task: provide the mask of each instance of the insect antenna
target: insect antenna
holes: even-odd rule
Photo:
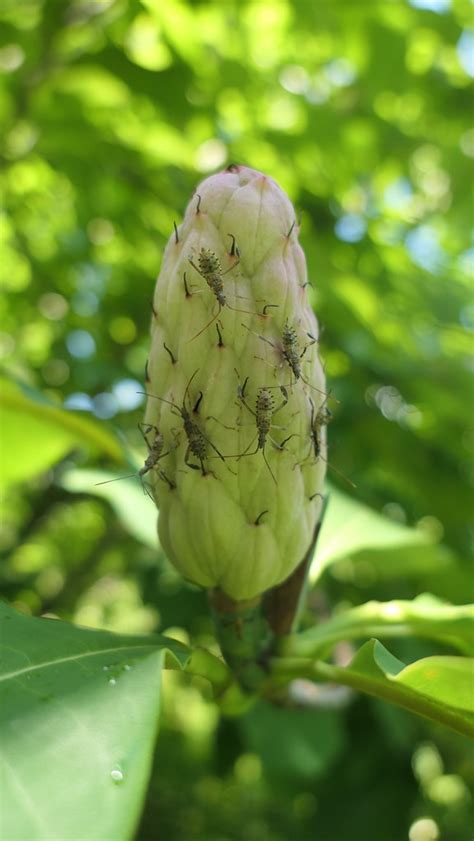
[[[219,318],[220,314],[224,308],[220,303],[219,307],[217,312],[196,334],[187,341],[188,344],[193,341],[201,335],[210,326]],[[235,312],[243,314],[248,314],[254,316],[260,316],[260,314],[253,311],[249,311],[242,309],[234,307],[226,301],[225,307]]]
[[[162,398],[145,391],[138,391],[137,394],[143,395],[148,397],[151,398],[156,399],[167,404],[171,406],[179,412],[179,408],[176,404],[171,401],[164,398]]]
[[[316,464],[319,459],[325,462],[329,468],[333,471],[351,487],[351,488],[356,489],[357,485],[323,456],[319,453],[317,457],[313,462],[308,462],[312,465]],[[308,463],[307,457],[304,461],[299,463],[299,466],[304,466]],[[298,466],[298,461],[294,466],[294,467]]]
[[[320,457],[330,468],[334,472],[348,484],[351,488],[356,489],[357,485],[330,462],[321,455],[319,455],[317,461]]]
[[[321,458],[331,469],[334,472],[348,484],[351,488],[356,489],[357,485],[330,462],[322,456],[320,454],[319,458]]]
[[[331,397],[336,403],[340,403],[340,401],[329,393],[316,387],[303,377],[303,376],[300,372],[299,378],[310,388],[323,395],[327,398],[331,396]]]
[[[187,397],[189,393],[189,389],[192,382],[199,370],[199,368],[194,371],[194,372],[189,380],[184,393],[183,400],[183,405],[185,404],[186,398]]]
[[[129,474],[112,479],[103,481],[96,483],[94,483],[94,486],[98,486],[130,478],[139,478],[138,476],[138,472],[134,472],[136,473]]]
[[[138,478],[142,486],[143,491],[153,502],[154,500],[147,487],[139,471],[136,471],[135,473],[95,483],[95,486],[103,485],[130,478]],[[161,478],[168,483],[169,487],[173,488],[174,486],[162,471],[158,470],[158,472]]]
[[[262,314],[254,311],[249,311],[238,308],[232,306],[226,302],[226,306],[230,309],[235,312],[246,314],[249,314],[255,316],[262,317]],[[248,296],[239,296],[237,295],[233,297],[236,297],[241,298],[245,300],[254,300],[251,298],[246,297]]]

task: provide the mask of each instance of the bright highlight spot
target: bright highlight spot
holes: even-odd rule
[[[196,155],[196,168],[201,172],[209,172],[223,165],[227,158],[227,148],[221,140],[214,138],[204,142],[197,150]]]
[[[458,41],[456,49],[459,60],[464,70],[470,77],[474,77],[474,30],[465,30],[462,34]]]
[[[140,393],[144,391],[143,385],[136,380],[132,379],[124,379],[113,385],[112,392],[117,401],[120,410],[129,411],[135,409],[143,403],[144,399],[144,395]]]
[[[435,821],[430,818],[421,818],[413,823],[409,831],[409,841],[438,841],[439,837],[439,830]]]
[[[85,393],[77,392],[68,396],[64,403],[64,407],[70,409],[74,410],[87,411],[91,412],[93,409],[93,403],[91,397]]]
[[[66,343],[69,353],[76,358],[81,359],[86,359],[95,354],[96,350],[95,342],[91,334],[84,330],[74,330],[66,337]]]
[[[343,215],[337,222],[335,226],[335,232],[339,239],[351,243],[360,241],[363,237],[366,231],[367,226],[365,221],[362,216],[354,213]]]

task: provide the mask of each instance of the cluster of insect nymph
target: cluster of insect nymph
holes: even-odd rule
[[[174,432],[174,439],[167,443],[158,426],[153,424],[140,424],[140,430],[148,449],[148,455],[138,474],[145,488],[143,478],[152,471],[172,493],[176,485],[161,466],[162,459],[179,446],[182,431],[185,438],[184,468],[199,471],[203,477],[216,476],[209,463],[218,458],[232,474],[236,472],[226,463],[257,455],[261,452],[273,482],[277,485],[277,479],[267,457],[268,443],[280,452],[286,451],[289,440],[301,436],[302,432],[293,432],[278,443],[272,434],[274,429],[287,429],[274,423],[275,416],[289,405],[294,388],[304,389],[306,397],[308,424],[306,435],[308,449],[302,460],[293,464],[293,468],[316,464],[321,458],[325,463],[323,430],[332,417],[327,405],[330,395],[309,382],[303,374],[302,362],[309,349],[319,341],[309,331],[299,337],[297,327],[287,319],[276,339],[271,339],[241,323],[241,328],[246,330],[262,343],[272,347],[280,362],[278,366],[271,366],[290,382],[258,386],[254,403],[249,396],[250,375],[243,377],[235,367],[236,380],[234,402],[252,416],[253,433],[249,444],[239,453],[221,453],[209,436],[207,428],[210,422],[218,423],[222,427],[235,430],[236,426],[228,426],[215,416],[200,414],[204,395],[202,390],[193,393],[193,386],[200,369],[196,368],[188,380],[180,404],[170,399],[145,391],[147,397],[171,407],[171,413],[179,418],[180,424]],[[223,327],[219,317],[224,308],[258,317],[264,321],[273,316],[267,311],[279,305],[264,302],[261,313],[233,307],[229,302],[225,286],[225,276],[239,265],[241,255],[234,236],[229,233],[231,265],[225,271],[218,256],[211,248],[201,247],[196,258],[192,253],[187,258],[189,266],[207,285],[215,300],[216,312],[187,342],[195,341],[214,324],[217,334],[217,348],[224,348]],[[188,280],[188,272],[183,272],[183,292],[186,298],[192,298],[194,294]],[[164,342],[164,347],[173,366],[178,364],[178,359]],[[178,230],[175,225],[175,242],[179,242]],[[147,365],[144,379],[149,382]],[[202,199],[198,196],[197,213]],[[256,355],[256,359],[268,360]],[[287,235],[291,236],[293,225]],[[237,421],[238,426],[247,425]]]

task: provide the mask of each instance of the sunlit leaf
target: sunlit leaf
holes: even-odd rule
[[[415,550],[420,553],[427,552],[429,557],[436,558],[436,547],[426,534],[399,524],[378,513],[362,503],[335,489],[331,488],[315,557],[312,564],[310,575],[311,580],[315,581],[324,569],[342,559],[351,557],[363,552],[382,553],[399,550]]]
[[[423,594],[412,601],[395,600],[383,603],[373,601],[337,614],[295,636],[289,640],[285,649],[286,653],[297,653],[303,656],[311,655],[315,656],[321,651],[330,650],[338,641],[374,637],[416,637],[430,639],[455,648],[467,655],[474,655],[474,605],[455,606],[447,604],[429,594]]]
[[[408,665],[394,678],[399,684],[454,708],[470,713],[470,719],[474,726],[474,659],[469,658],[442,656],[432,656]]]
[[[395,704],[474,738],[474,659],[465,657],[438,656],[425,658],[407,666],[395,657],[378,640],[371,640],[362,646],[348,667],[344,668],[315,663],[315,672],[334,680]]]
[[[17,482],[27,479],[47,469],[75,448],[85,447],[108,456],[115,460],[123,460],[123,453],[117,440],[96,421],[79,413],[61,409],[43,400],[35,399],[34,392],[26,392],[11,381],[3,380],[0,383],[0,402],[2,433],[1,479],[4,483]]]

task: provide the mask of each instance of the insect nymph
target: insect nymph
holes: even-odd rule
[[[240,261],[240,255],[233,236],[229,234],[232,238],[233,242],[230,254],[232,256],[236,255],[237,259],[229,268],[223,271],[220,259],[215,252],[208,248],[201,247],[197,259],[197,265],[192,258],[188,258],[191,265],[206,282],[215,297],[218,304],[218,312],[188,341],[192,341],[200,335],[218,318],[223,308],[226,307],[236,312],[256,314],[245,310],[237,309],[228,303],[227,296],[224,290],[224,283],[223,279],[225,275],[236,267]]]
[[[248,451],[255,440],[255,436],[246,449],[235,457],[238,459],[247,456],[255,455],[260,449],[266,465],[276,485],[276,479],[266,457],[265,450],[265,446],[268,438],[271,440],[276,449],[282,450],[288,438],[280,445],[272,439],[270,435],[270,431],[273,425],[273,417],[278,412],[288,403],[288,394],[284,385],[279,386],[283,399],[281,403],[275,407],[275,401],[271,390],[267,387],[262,387],[258,389],[255,405],[255,411],[248,403],[245,396],[245,391],[249,378],[247,376],[242,387],[239,384],[238,393],[238,397],[240,401],[255,418],[255,423],[257,430],[257,447],[251,452]]]
[[[203,398],[203,392],[200,391],[192,409],[190,411],[186,405],[186,401],[189,395],[189,390],[192,382],[200,369],[196,369],[189,380],[184,393],[181,407],[170,400],[149,394],[147,396],[172,406],[176,414],[181,418],[184,430],[187,440],[187,447],[184,459],[185,464],[192,469],[200,470],[203,476],[208,474],[204,466],[204,462],[208,457],[208,448],[211,447],[222,461],[225,461],[223,456],[215,446],[202,431],[196,422],[192,419],[191,414],[197,414],[201,402]],[[191,455],[199,461],[199,465],[190,461]]]
[[[131,478],[135,476],[139,477],[145,490],[145,486],[142,478],[154,469],[159,477],[168,484],[170,490],[175,488],[174,483],[169,479],[164,471],[158,466],[160,461],[164,456],[168,455],[169,451],[163,452],[164,444],[164,438],[157,426],[151,424],[139,423],[138,427],[148,448],[148,454],[142,467],[135,473],[102,482],[96,483],[96,485],[101,485],[127,478]],[[154,432],[153,438],[149,441],[149,433]]]
[[[327,408],[327,396],[317,410],[312,399],[309,398],[311,409],[310,428],[309,433],[311,441],[310,450],[307,458],[301,464],[307,464],[312,449],[314,456],[314,461],[310,464],[316,464],[320,458],[338,475],[352,487],[356,489],[356,485],[322,455],[323,445],[323,440],[322,429],[331,421],[332,415],[331,411]]]
[[[242,323],[242,326],[275,349],[281,356],[282,360],[287,363],[296,381],[301,380],[312,389],[324,395],[325,392],[308,382],[303,375],[302,370],[301,361],[309,347],[319,341],[309,333],[306,334],[310,340],[300,351],[297,333],[294,327],[286,319],[279,341],[275,342],[260,334],[256,333]]]
[[[330,411],[327,406],[327,397],[323,402],[317,412],[311,398],[310,397],[311,410],[310,431],[310,435],[315,458],[316,462],[321,455],[322,445],[322,428],[330,422],[332,416]]]
[[[234,268],[238,264],[238,260],[224,272],[223,272],[220,260],[212,250],[202,247],[198,255],[198,266],[189,258],[190,264],[196,269],[206,282],[222,308],[228,303],[224,291],[223,276]]]

